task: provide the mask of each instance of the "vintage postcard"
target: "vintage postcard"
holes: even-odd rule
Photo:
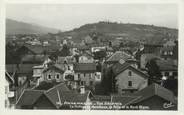
[[[182,40],[181,42],[180,28],[183,28],[182,23],[181,8],[182,10],[182,0],[177,2],[144,2],[100,3],[67,3],[25,2],[11,2],[5,1],[3,6],[4,10],[2,21],[4,24],[4,43],[4,70],[2,74],[5,82],[4,87],[5,92],[3,105],[5,110],[11,111],[32,110],[78,110],[82,111],[86,110],[91,111],[99,110],[110,111],[133,111],[134,113],[138,111],[150,111],[179,112],[180,108],[182,92],[178,89],[184,86],[180,81],[183,76],[181,68],[182,64],[180,51]]]

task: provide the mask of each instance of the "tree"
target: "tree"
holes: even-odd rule
[[[154,82],[159,82],[159,79],[160,81],[162,76],[159,68],[159,67],[156,62],[156,59],[152,59],[148,61],[145,67],[147,68],[148,76],[149,74],[149,79],[148,84],[152,84]]]
[[[6,64],[19,64],[21,59],[21,57],[17,52],[16,50],[18,46],[15,44],[9,42],[9,43],[6,44]]]
[[[115,87],[114,88],[115,85],[114,74],[112,68],[113,67],[109,67],[106,71],[102,80],[102,85],[104,88],[106,94],[109,94],[115,91],[115,88],[114,90]]]
[[[68,46],[66,45],[68,44],[64,44],[62,49],[59,54],[59,56],[69,56],[70,54],[70,50]]]

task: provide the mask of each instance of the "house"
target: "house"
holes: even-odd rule
[[[66,81],[70,80],[69,81],[74,79],[74,64],[76,61],[76,60],[73,56],[69,56],[65,57],[58,56],[57,60],[56,61],[56,65],[58,66],[64,70],[63,79]]]
[[[114,73],[116,83],[115,84],[115,90],[118,94],[122,94],[123,95],[128,93],[132,93],[140,90],[148,86],[148,75],[144,73],[131,64],[127,62],[120,61],[120,62],[116,64],[112,67],[113,75]]]
[[[159,85],[154,83],[154,84],[151,85],[141,90],[134,95],[139,96],[141,97],[136,100],[132,101],[131,105],[139,105],[147,107],[151,110],[177,110],[177,103],[176,98],[173,93],[169,90]],[[140,107],[139,109],[141,109]]]
[[[174,79],[178,79],[178,62],[174,60],[170,59],[171,60],[167,60],[159,59],[161,60],[156,60],[156,62],[161,72],[162,76],[168,77],[166,78],[173,77]]]
[[[33,89],[24,91],[21,96],[18,100],[16,104],[16,107],[20,109],[86,109],[86,107],[85,103],[88,102],[89,99],[91,95],[91,93],[90,91],[78,92],[71,90],[69,90],[67,86],[63,83],[59,83],[61,84],[56,85],[51,88],[47,90],[35,90]]]
[[[49,57],[46,55],[26,55],[21,58],[21,63],[24,64],[40,64],[44,63],[44,61]]]
[[[163,47],[169,47],[167,46],[171,47],[174,47],[176,45],[176,41],[172,40],[170,40],[163,44]]]
[[[40,66],[35,66],[31,69],[33,69],[33,76],[31,77],[33,77],[32,81],[35,83],[37,83],[37,80],[42,77],[42,73],[44,69],[44,66],[42,65],[38,65]]]
[[[163,48],[161,50],[161,57],[163,57],[165,59],[171,59],[178,60],[178,41],[170,41],[166,42],[163,46]]]
[[[158,44],[142,44],[141,43],[140,48],[137,49],[134,53],[134,55],[137,60],[141,60],[141,56],[145,54],[153,54],[159,56],[160,56],[160,53],[163,46]]]
[[[161,56],[166,59],[168,58],[172,58],[174,54],[174,47],[170,46],[165,46],[167,47],[163,47],[161,50]]]
[[[106,50],[106,47],[104,46],[102,47],[93,47],[91,48],[91,52],[104,51]]]
[[[91,86],[95,84],[97,82],[101,81],[101,74],[96,72],[96,64],[94,63],[77,63],[74,65],[75,79],[77,82],[78,80],[79,85]]]
[[[149,53],[160,54],[160,51],[163,46],[159,44],[143,44],[139,47],[142,47],[140,48],[143,54],[145,53]]]
[[[17,52],[22,54],[23,55],[42,55],[44,52],[43,46],[39,45],[34,46],[32,45],[26,44],[22,46],[17,50]]]
[[[18,49],[16,50],[18,51],[16,51],[21,58],[21,63],[26,64],[34,64],[32,63],[37,64],[41,64],[45,61],[44,60],[48,58],[47,51],[46,47],[44,47],[40,45],[33,46],[31,45],[27,45],[27,44],[22,46]]]
[[[58,56],[57,61],[56,59],[56,64],[64,65],[66,71],[67,70],[73,70],[73,65],[76,61],[76,59],[72,56],[68,56],[64,57],[62,56]]]
[[[58,49],[61,48],[57,45],[52,45],[52,44],[48,46],[37,45],[33,45],[25,44],[24,45],[20,47],[17,51],[19,53],[21,53],[19,54],[23,56],[28,55],[34,56],[37,55],[38,56],[39,55],[43,56],[44,55],[49,55],[54,52]]]
[[[56,65],[52,65],[52,66],[47,67],[49,68],[44,69],[42,73],[42,77],[40,78],[40,82],[43,81],[52,82],[53,81],[60,82],[64,82],[63,76],[64,70],[63,70],[57,66]]]
[[[112,47],[119,47],[119,46],[121,42],[121,41],[122,40],[116,39],[112,41],[111,42]]]
[[[43,43],[43,46],[49,46],[50,45],[48,41],[43,41],[42,45]]]
[[[94,61],[93,56],[90,54],[86,52],[83,53],[83,54],[79,56],[79,63],[93,63]]]
[[[178,64],[177,60],[169,59],[165,60],[165,59],[159,57],[159,56],[152,54],[143,54],[141,57],[140,64],[140,66],[141,64],[140,69],[144,70],[148,69],[146,68],[146,64],[152,59],[155,59],[156,63],[157,64],[162,75],[162,76],[169,77],[174,77],[176,80],[178,76]]]
[[[37,64],[17,64],[19,65],[13,64],[6,64],[6,70],[9,74],[14,76],[15,84],[16,86],[20,86],[25,83],[25,82],[30,80],[31,79],[32,79],[33,72],[32,68],[35,66],[37,66]]]
[[[131,59],[132,57],[132,56],[124,52],[120,51],[116,51],[113,55],[108,58],[105,63],[107,63],[109,65],[115,64],[115,63],[119,62],[120,59],[123,59],[125,62],[127,59]]]
[[[173,93],[169,90],[157,84],[153,84],[137,92],[132,95],[131,94],[127,95],[118,95],[116,94],[104,96],[105,95],[93,95],[91,98],[91,103],[92,101],[91,108],[93,110],[109,110],[109,107],[110,105],[112,110],[177,110],[177,100]],[[102,108],[94,106],[97,105],[97,103],[105,103],[100,107]],[[111,105],[112,104],[114,105],[115,102],[117,106],[112,106]]]
[[[112,47],[107,46],[106,49],[107,57],[111,57],[109,56],[113,55],[114,51],[112,48]]]

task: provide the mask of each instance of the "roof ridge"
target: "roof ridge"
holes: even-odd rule
[[[55,85],[44,92],[47,93],[58,86],[63,84],[65,83],[60,83],[56,85]]]
[[[123,105],[125,106],[132,103],[137,100],[141,98],[143,96],[138,96],[138,97],[132,100],[131,100],[125,104]]]

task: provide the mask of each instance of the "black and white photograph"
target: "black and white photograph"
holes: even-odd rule
[[[115,3],[107,4],[101,3],[95,4],[91,3],[81,4],[45,4],[44,2],[39,4],[19,3],[7,3],[5,6],[5,55],[5,69],[4,73],[5,83],[5,93],[4,108],[10,110],[96,110],[125,111],[132,110],[136,111],[141,110],[178,111],[178,96],[179,92],[178,87],[179,77],[183,77],[183,75],[179,76],[179,14],[179,6],[175,3],[125,3],[119,4]]]

